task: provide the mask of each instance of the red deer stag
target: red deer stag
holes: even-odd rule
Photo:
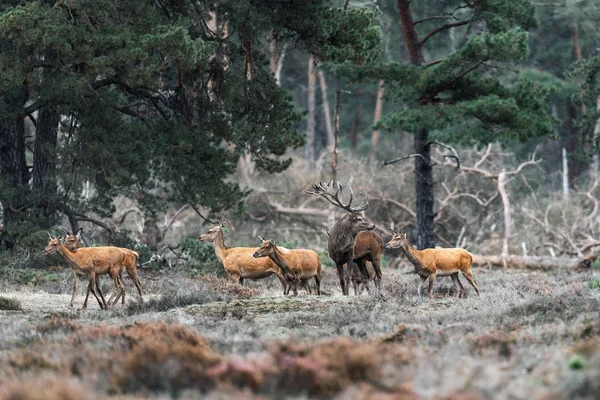
[[[392,239],[384,246],[387,248],[400,248],[404,253],[410,262],[415,266],[415,270],[421,279],[417,292],[420,297],[422,285],[429,278],[428,296],[431,297],[433,285],[436,276],[449,276],[451,277],[458,292],[458,298],[463,295],[464,289],[458,277],[460,271],[474,288],[478,296],[480,295],[479,287],[475,281],[471,270],[472,266],[472,255],[464,249],[460,248],[441,248],[417,250],[412,246],[404,232],[397,233],[391,227]]]
[[[320,284],[322,277],[322,272],[321,261],[317,253],[311,250],[303,249],[294,249],[282,251],[276,245],[272,236],[269,240],[265,240],[259,235],[262,242],[261,247],[253,253],[254,258],[268,257],[281,269],[286,281],[288,288],[285,294],[289,294],[290,287],[292,288],[296,297],[297,293],[297,287],[298,283],[302,283],[306,284],[309,279],[315,278],[317,295],[321,295]]]
[[[119,277],[122,282],[122,277],[121,273],[123,268],[124,267],[128,275],[135,284],[141,302],[143,303],[142,287],[138,275],[138,258],[139,256],[137,252],[129,249],[110,246],[105,246],[103,247],[93,247],[92,249],[102,250],[103,249],[113,251],[123,251],[125,254],[125,258],[120,270],[119,271]],[[65,230],[65,236],[63,240],[65,247],[72,251],[75,251],[81,247],[83,242],[82,237],[83,230],[81,227],[75,235],[72,234]],[[109,305],[117,302],[118,298],[112,300],[115,295],[120,296],[124,305],[125,301],[125,293],[120,293],[113,294],[109,300]],[[86,305],[90,292],[90,288],[88,285],[84,306]],[[95,278],[98,280],[99,276]]]
[[[350,275],[354,257],[354,247],[357,234],[362,231],[373,230],[376,226],[365,221],[358,213],[364,211],[368,206],[368,197],[358,206],[352,207],[353,191],[349,186],[349,201],[345,204],[340,198],[340,193],[343,189],[343,185],[338,182],[333,184],[333,181],[327,185],[323,183],[313,185],[313,191],[305,191],[305,193],[313,195],[319,195],[331,203],[349,212],[337,221],[329,233],[328,244],[328,252],[330,257],[335,263],[340,279],[340,284],[344,295],[348,295],[349,291]],[[368,280],[368,272],[364,263],[359,263],[363,276]],[[344,264],[347,264],[348,268],[344,268]]]
[[[212,242],[218,259],[223,265],[227,273],[236,281],[243,285],[245,279],[262,279],[275,274],[279,279],[283,287],[285,293],[287,286],[286,281],[279,268],[270,258],[254,258],[253,254],[258,248],[237,247],[229,248],[224,245],[223,226],[226,218],[222,218],[218,225],[212,227],[206,232],[198,237],[197,239],[204,242]]]
[[[354,289],[355,295],[360,294],[365,287],[369,290],[368,282],[374,278],[376,286],[380,289],[381,277],[380,261],[384,246],[384,242],[380,235],[371,230],[369,231],[362,231],[357,234],[353,251],[354,262],[352,268],[350,269],[351,279]],[[369,274],[366,280],[362,273],[362,268],[358,263],[363,263]],[[327,234],[329,238],[329,231],[326,230]],[[366,264],[369,260],[371,264]]]
[[[122,294],[124,291],[124,286],[119,277],[119,272],[126,256],[124,252],[120,251],[96,251],[96,248],[83,248],[76,251],[69,250],[62,242],[62,238],[52,238],[50,235],[50,241],[42,253],[46,255],[57,253],[62,256],[77,275],[89,276],[89,287],[99,304],[101,309],[108,308],[106,302],[99,292],[96,283],[96,276],[101,274],[108,273],[112,278],[118,293]],[[74,295],[77,289],[78,279],[74,279],[74,283],[72,299],[69,305],[71,307],[74,299]],[[87,303],[81,308],[86,309]]]

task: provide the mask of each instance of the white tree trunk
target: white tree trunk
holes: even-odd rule
[[[503,205],[504,209],[504,226],[505,224],[503,244],[501,255],[503,257],[507,257],[509,253],[508,252],[508,247],[509,241],[511,234],[511,222],[510,203],[509,198],[507,194],[505,185],[506,181],[506,174],[503,170],[498,176],[498,191],[502,200]]]
[[[327,85],[324,72],[319,70],[318,74],[321,92],[322,96],[323,108],[323,112],[325,117],[325,121],[327,138],[327,148],[330,153],[333,150],[334,138],[330,109],[327,90]]]
[[[315,158],[315,100],[316,78],[316,73],[314,65],[314,58],[311,54],[308,61],[308,109],[307,132],[307,140],[305,150],[305,154],[306,168],[311,170],[314,168]]]
[[[566,148],[562,147],[562,186],[563,200],[568,200],[569,196],[569,181],[568,160]]]

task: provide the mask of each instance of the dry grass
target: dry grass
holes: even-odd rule
[[[433,299],[416,297],[417,276],[385,271],[381,294],[341,297],[334,270],[324,270],[326,296],[302,295],[295,298],[282,296],[276,279],[249,283],[249,288],[216,278],[162,277],[151,284],[161,306],[148,306],[106,311],[68,312],[48,312],[42,307],[4,314],[0,330],[0,384],[3,398],[34,398],[41,388],[50,387],[55,396],[99,398],[110,396],[152,397],[265,398],[449,398],[458,399],[515,398],[592,398],[597,391],[600,374],[600,292],[589,287],[594,271],[579,273],[538,273],[479,269],[473,270],[483,292],[479,299],[469,288],[465,299],[454,299],[454,288],[450,278],[437,279]],[[165,300],[174,297],[188,302]]]

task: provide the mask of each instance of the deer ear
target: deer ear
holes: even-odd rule
[[[83,231],[83,228],[79,228],[77,231],[76,236],[78,239],[81,239]]]
[[[222,217],[220,220],[219,224],[222,228],[227,220],[226,219],[226,218],[227,217]]]
[[[53,240],[54,239],[51,234],[47,231],[48,237],[49,235],[50,240]]]
[[[262,235],[257,234],[257,237],[263,242],[267,241],[261,236]]]
[[[271,236],[269,240],[272,244],[275,244],[275,240],[273,236]]]

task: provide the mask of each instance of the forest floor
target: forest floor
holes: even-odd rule
[[[33,285],[0,284],[1,298],[19,300],[22,310],[0,311],[0,399],[41,397],[49,399],[107,398],[233,398],[382,398],[397,399],[462,398],[466,399],[595,398],[600,391],[600,290],[590,283],[599,276],[597,271],[532,272],[478,268],[473,271],[482,291],[480,298],[462,277],[468,296],[457,300],[450,278],[436,279],[433,299],[416,296],[417,275],[385,270],[382,291],[353,296],[341,296],[334,269],[324,270],[324,296],[307,295],[301,288],[297,297],[282,296],[278,280],[271,278],[242,287],[222,279],[140,270],[145,302],[140,306],[130,280],[126,277],[127,303],[103,312],[92,296],[86,312],[67,308],[72,282],[66,270],[51,282],[40,281]],[[75,306],[83,304],[83,293],[78,293]],[[102,292],[108,294],[110,287],[106,278]],[[82,280],[79,291],[86,287]]]

